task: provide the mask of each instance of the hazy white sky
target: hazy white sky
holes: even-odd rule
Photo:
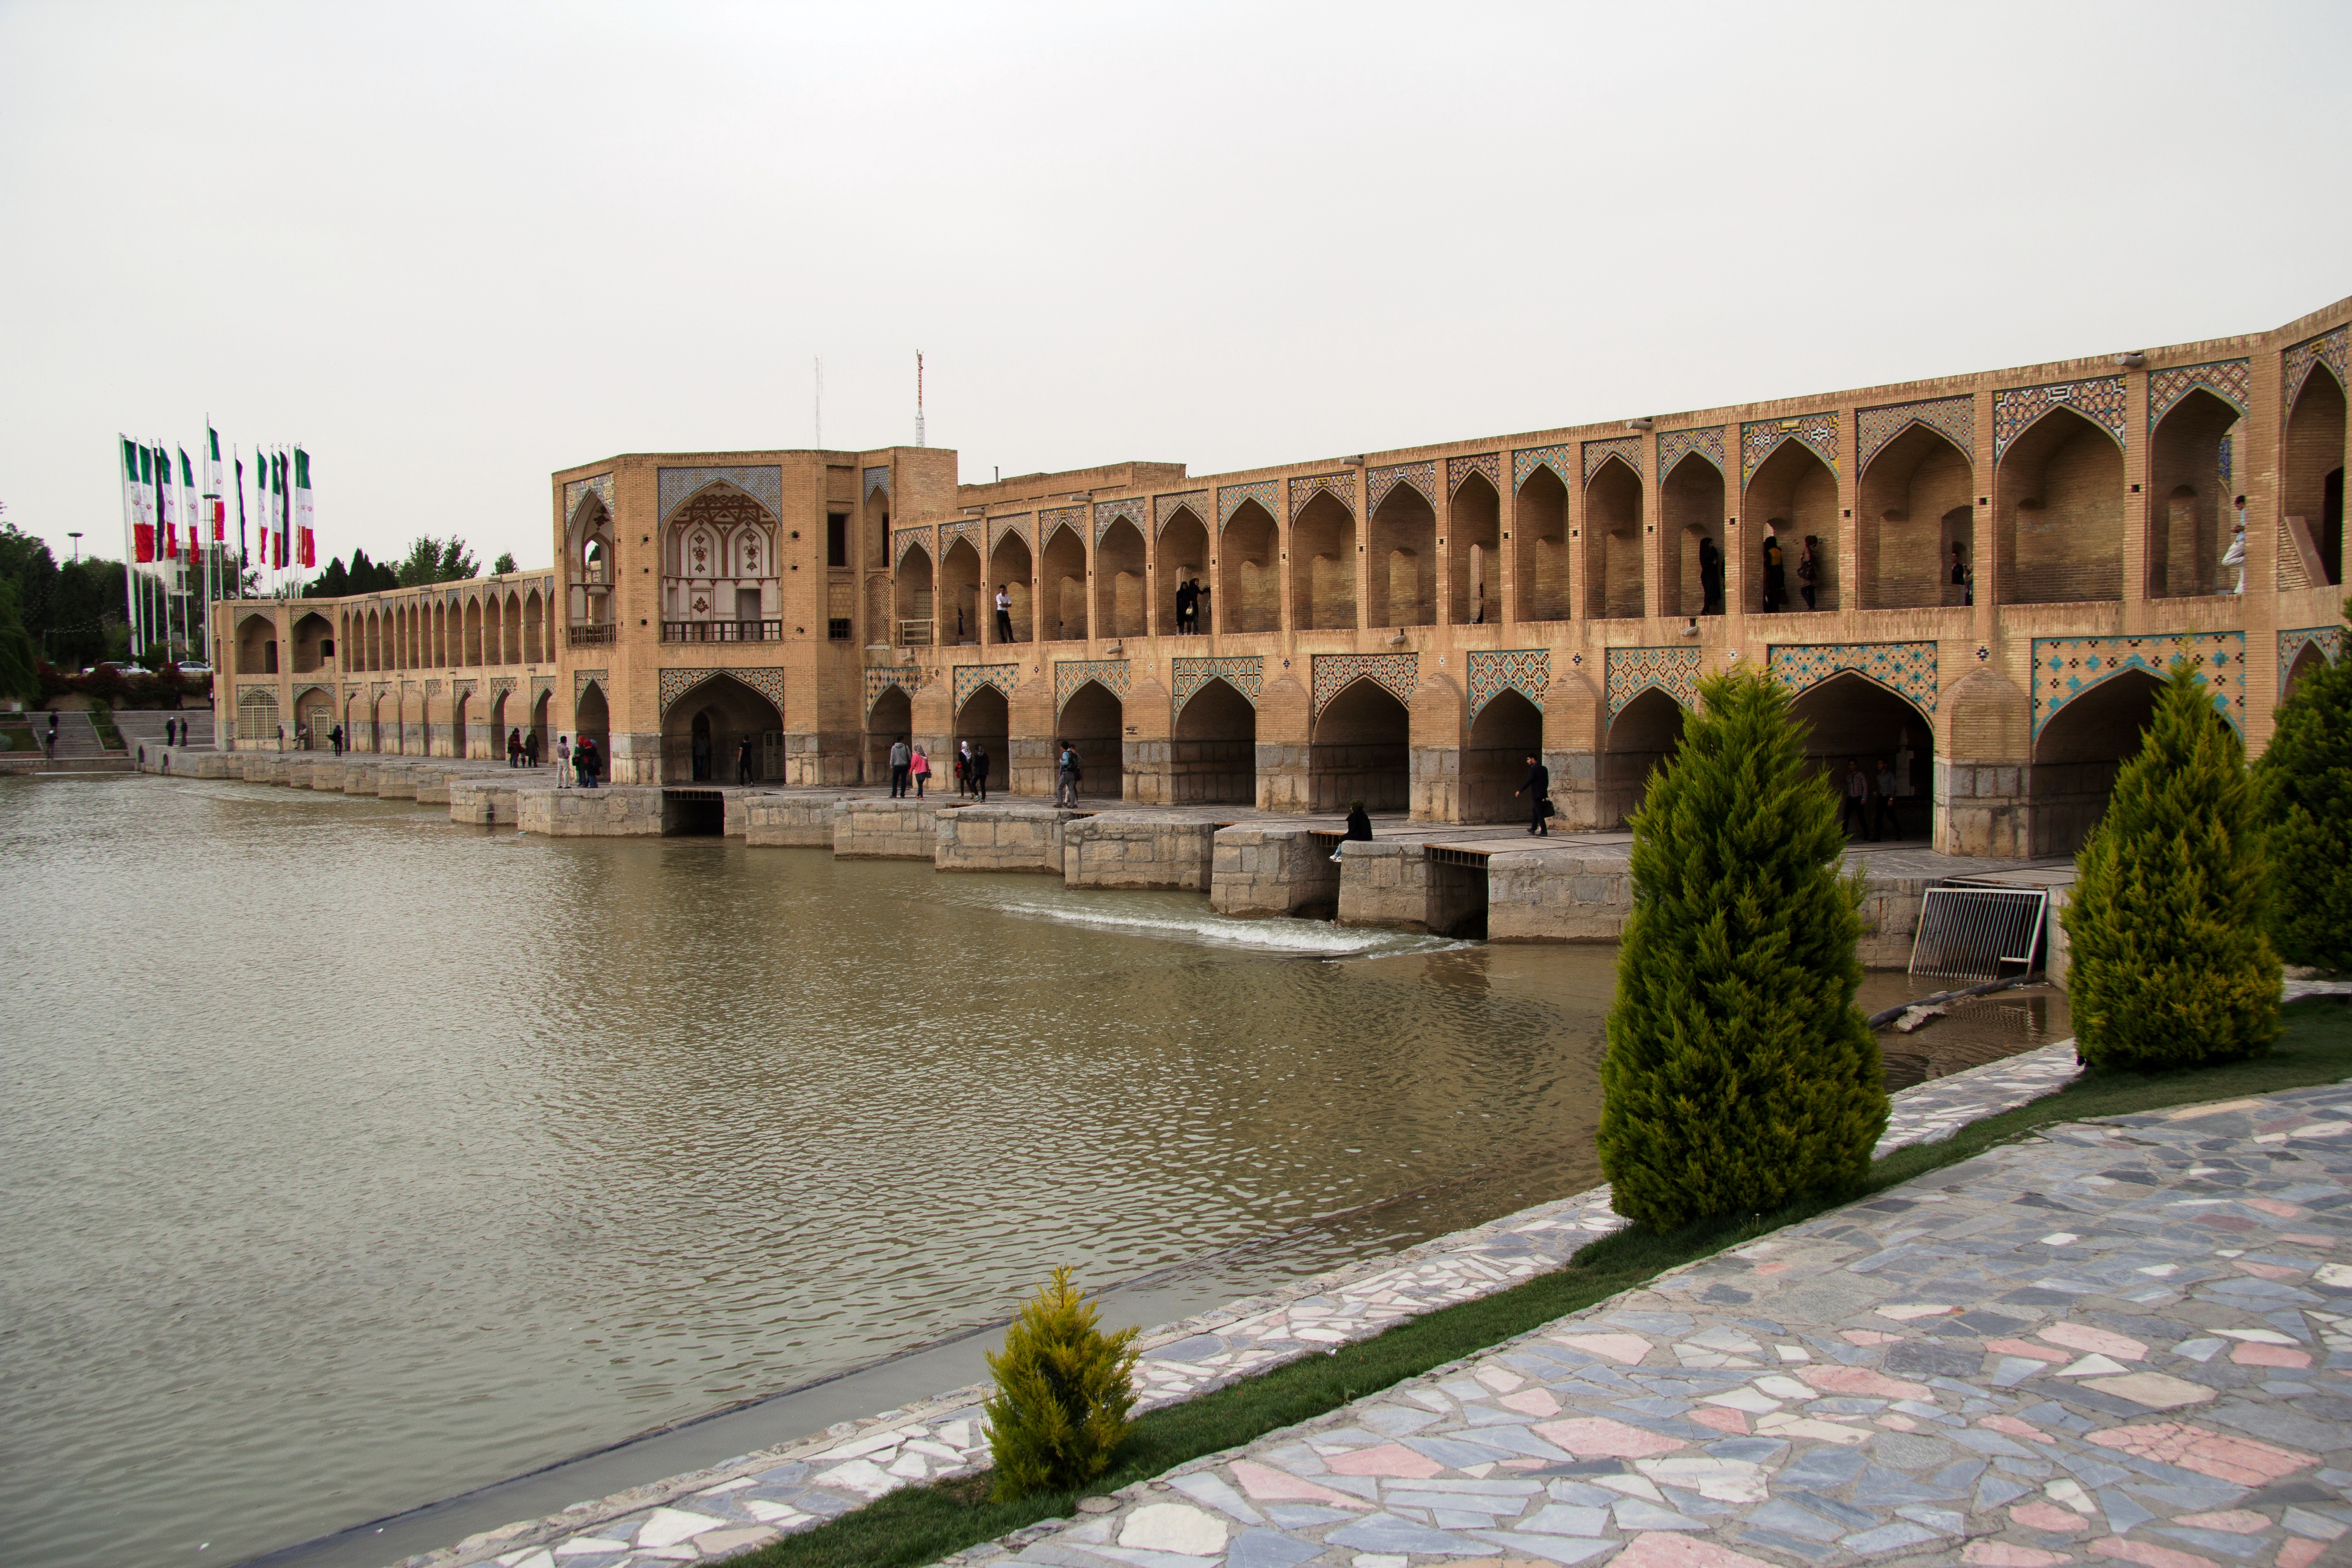
[[[532,566],[551,558],[548,472],[622,451],[813,445],[812,358],[825,360],[824,438],[841,448],[912,440],[914,352],[927,353],[930,444],[960,449],[964,479],[1140,458],[1215,470],[2269,329],[2352,291],[2347,100],[2352,5],[2326,4],[1125,5],[116,4],[9,2],[0,5],[0,491],[20,527],[120,552],[115,432],[190,445],[208,410],[228,442],[302,439],[314,455],[322,557],[448,531]]]

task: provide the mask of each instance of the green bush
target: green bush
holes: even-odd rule
[[[2315,669],[2279,710],[2272,740],[2254,769],[2257,817],[2264,831],[2271,875],[2267,925],[2273,945],[2286,962],[2338,972],[2352,970],[2352,657]],[[2352,599],[2344,607],[2352,619]]]
[[[2077,882],[2063,921],[2071,942],[2070,1005],[2081,1057],[2094,1068],[2147,1071],[2231,1061],[2263,1053],[2277,1036],[2281,964],[2263,930],[2267,869],[2242,749],[2235,730],[2217,710],[2195,660],[2175,663],[2137,753],[2118,773],[2105,814],[2076,858]]]
[[[1097,1328],[1096,1307],[1082,1298],[1066,1268],[1058,1268],[1008,1330],[1003,1351],[986,1356],[998,1391],[986,1405],[994,1469],[993,1497],[1007,1501],[1042,1491],[1074,1490],[1104,1472],[1129,1432],[1138,1329],[1131,1327],[1108,1336]]]
[[[1599,1151],[1617,1211],[1658,1231],[1847,1191],[1863,1179],[1889,1113],[1879,1047],[1854,1000],[1859,984],[1860,884],[1841,875],[1845,845],[1829,784],[1808,765],[1784,688],[1761,674],[1737,668],[1703,684],[1703,712],[1685,716],[1679,752],[1653,774],[1644,804],[1633,819],[1633,906],[1625,929],[1608,1030]]]

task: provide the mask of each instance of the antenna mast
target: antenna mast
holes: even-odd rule
[[[919,351],[917,355],[918,364],[918,390],[916,428],[916,445],[919,448],[926,446],[923,398],[923,354]]]

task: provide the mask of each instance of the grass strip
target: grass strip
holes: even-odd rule
[[[2322,998],[2288,1005],[2284,1037],[2269,1057],[2229,1066],[2149,1075],[2120,1072],[2084,1077],[2058,1092],[1965,1126],[1948,1140],[1900,1149],[1875,1162],[1863,1188],[1840,1199],[1794,1205],[1776,1212],[1706,1224],[1668,1236],[1631,1228],[1589,1244],[1565,1267],[1495,1295],[1433,1311],[1327,1355],[1310,1356],[1138,1419],[1113,1470],[1081,1493],[1040,1494],[1013,1502],[989,1502],[987,1474],[902,1489],[826,1524],[736,1560],[749,1568],[915,1568],[1045,1519],[1071,1517],[1080,1496],[1107,1493],[1199,1457],[1241,1445],[1526,1332],[1678,1268],[2061,1122],[2135,1113],[2337,1081],[2352,1074],[2352,1008]]]

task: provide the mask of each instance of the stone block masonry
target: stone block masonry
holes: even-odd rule
[[[764,794],[747,797],[742,804],[743,835],[749,847],[815,847],[832,849],[835,841],[834,807],[844,797],[834,794]]]
[[[373,760],[362,761],[346,759],[341,787],[345,795],[376,795],[378,792],[377,784],[380,764]]]
[[[1082,815],[1066,809],[1026,805],[979,804],[948,808],[936,813],[934,865],[939,871],[1034,872],[1065,876],[1065,829]]]
[[[1259,826],[1244,825],[1220,829],[1214,836],[1212,906],[1218,913],[1244,917],[1280,916],[1337,910],[1340,890],[1340,867],[1330,860],[1336,837],[1329,830],[1297,826]]]
[[[662,831],[662,794],[658,788],[612,787],[591,790],[533,789],[520,793],[517,803],[521,830],[553,837],[659,837]]]
[[[1063,865],[1066,885],[1070,887],[1210,892],[1213,879],[1217,824],[1106,813],[1073,820],[1065,826]]]
[[[835,858],[935,860],[938,849],[937,815],[943,809],[952,809],[952,802],[908,799],[841,799],[833,808],[834,843]]]
[[[380,798],[414,799],[415,788],[412,764],[404,762],[386,762],[379,764],[376,775],[376,792]]]
[[[516,782],[472,779],[451,782],[448,816],[452,822],[479,826],[515,826],[519,824],[519,800],[526,788]]]

